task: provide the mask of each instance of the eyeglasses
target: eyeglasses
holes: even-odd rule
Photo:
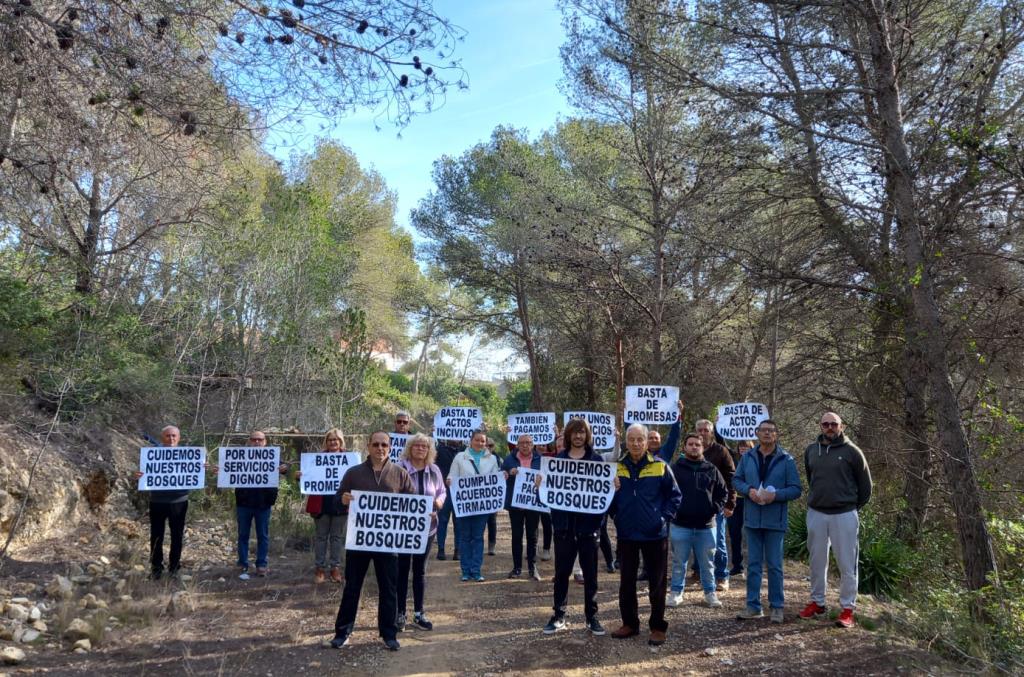
[[[395,421],[396,425],[407,425],[411,422],[408,420],[397,420]]]
[[[824,422],[821,422],[821,427],[826,428],[837,428],[841,425],[840,424],[839,422],[835,422],[828,421]]]
[[[373,447],[381,447],[386,448],[390,446],[390,442],[377,442],[375,443],[371,443],[370,446]]]

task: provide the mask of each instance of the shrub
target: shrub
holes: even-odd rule
[[[788,527],[784,539],[784,554],[786,558],[804,561],[808,560],[806,513],[806,508],[802,505],[791,503],[789,508]]]

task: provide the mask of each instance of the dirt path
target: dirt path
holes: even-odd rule
[[[340,596],[340,585],[311,583],[311,553],[291,550],[271,556],[272,576],[240,582],[232,566],[234,552],[231,529],[209,519],[192,522],[186,544],[186,565],[191,565],[194,579],[183,584],[139,582],[128,586],[132,601],[111,601],[109,628],[91,654],[70,654],[67,642],[52,641],[30,648],[30,659],[11,674],[81,675],[254,675],[279,676],[339,674],[412,675],[526,673],[538,675],[642,674],[793,675],[943,674],[951,671],[933,656],[879,632],[838,630],[825,622],[800,622],[794,616],[808,593],[802,565],[787,562],[787,622],[779,627],[765,620],[745,623],[733,620],[745,601],[743,580],[721,596],[725,608],[713,611],[700,605],[701,594],[690,588],[682,606],[667,611],[670,625],[667,644],[655,650],[646,645],[646,633],[626,641],[590,637],[582,628],[582,586],[570,590],[569,629],[549,637],[539,631],[550,615],[552,562],[541,562],[544,582],[504,579],[511,563],[507,521],[502,513],[497,556],[484,558],[484,583],[460,583],[457,562],[429,560],[426,611],[436,627],[431,633],[412,628],[401,634],[402,651],[388,653],[376,636],[376,585],[369,574],[351,647],[338,651],[322,648],[322,641],[330,638]],[[4,573],[41,585],[74,563],[104,551],[117,556],[125,567],[144,560],[142,538],[114,553],[109,540],[82,536],[87,543],[67,541],[36,546]],[[618,575],[600,573],[599,616],[610,632],[620,624],[617,605]],[[184,590],[187,594],[173,614],[166,607],[172,593]],[[868,601],[859,612],[867,619],[879,613],[881,607]],[[646,588],[642,588],[641,617],[646,613]]]

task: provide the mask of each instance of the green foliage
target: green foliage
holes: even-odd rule
[[[506,384],[506,398],[507,414],[525,413],[530,411],[532,398],[532,391],[531,386],[528,380],[521,380]]]
[[[806,561],[808,557],[807,541],[806,508],[801,504],[791,503],[789,509],[789,523],[784,539],[784,556],[791,559]]]
[[[32,351],[42,343],[47,335],[46,325],[50,314],[39,299],[39,290],[32,289],[28,284],[5,273],[0,270],[0,361],[5,361]]]

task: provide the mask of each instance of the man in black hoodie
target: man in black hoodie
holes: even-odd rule
[[[724,478],[716,466],[704,458],[702,435],[691,433],[684,438],[684,454],[671,467],[682,496],[682,501],[672,522],[670,534],[673,551],[673,567],[671,588],[668,599],[668,606],[677,606],[682,602],[686,563],[692,551],[698,565],[706,604],[714,609],[722,606],[716,594],[713,570],[715,546],[714,524],[726,503],[729,494]]]
[[[836,622],[837,627],[849,628],[855,624],[853,613],[858,587],[858,552],[859,511],[870,499],[872,488],[871,476],[863,452],[844,435],[844,423],[836,413],[826,412],[820,420],[821,432],[816,441],[806,448],[804,458],[805,470],[809,486],[807,520],[807,541],[810,563],[811,601],[799,615],[803,620],[826,614],[825,593],[830,546],[833,551],[840,573],[840,601],[842,610]]]

